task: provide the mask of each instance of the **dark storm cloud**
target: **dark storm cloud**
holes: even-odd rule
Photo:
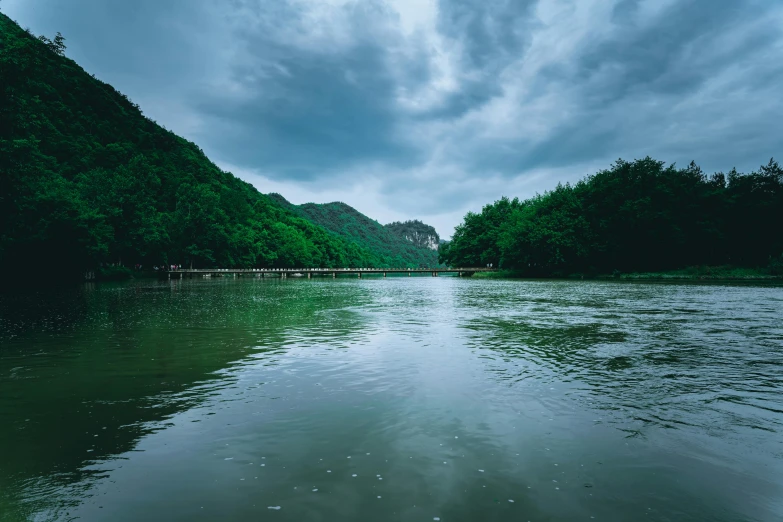
[[[608,69],[612,71],[600,84],[586,91],[587,100],[606,104],[641,90],[667,95],[677,95],[697,89],[706,80],[725,67],[738,63],[766,48],[780,36],[780,28],[769,26],[742,35],[737,43],[724,51],[716,50],[725,45],[722,40],[732,37],[733,29],[758,19],[764,14],[764,9],[745,0],[692,0],[673,5],[663,13],[655,24],[640,26],[644,21],[635,21],[629,11],[622,17],[615,12],[614,20],[620,27],[613,36],[589,46],[576,61],[575,81],[584,82]],[[623,2],[635,6],[638,2]]]
[[[752,168],[771,154],[780,154],[783,143],[775,132],[766,134],[760,130],[773,128],[783,112],[773,93],[783,74],[780,17],[766,18],[774,9],[776,3],[733,0],[690,0],[673,3],[653,19],[639,18],[639,1],[625,0],[615,6],[611,19],[595,26],[594,31],[566,61],[547,63],[529,80],[524,101],[534,106],[537,99],[560,91],[571,115],[564,121],[552,121],[544,140],[529,135],[510,142],[502,140],[482,144],[483,154],[472,154],[474,168],[488,167],[513,174],[533,168],[556,167],[621,156],[629,158],[652,154],[671,161],[696,160],[713,168],[728,168],[738,163],[743,168]],[[712,81],[724,74],[743,75],[700,96]],[[773,111],[757,115],[753,109],[755,104],[772,106]],[[745,103],[732,104],[732,96],[741,89]],[[728,127],[723,120],[734,120]]]
[[[529,45],[537,21],[531,12],[538,0],[440,0],[437,29],[448,39],[450,45],[463,48],[458,58],[460,66],[471,73],[463,78],[459,90],[451,94],[443,104],[423,114],[424,118],[452,118],[461,116],[502,93],[501,79],[499,75],[506,66],[524,56],[525,50]]]
[[[439,4],[439,14],[438,27],[442,33],[464,44],[464,57],[473,68],[490,69],[502,62],[519,57],[520,50],[529,42],[536,18],[530,13],[537,3],[535,0],[443,0]]]
[[[394,101],[394,93],[398,81],[389,69],[389,44],[368,31],[374,26],[383,30],[385,20],[374,19],[389,14],[368,4],[346,8],[347,27],[341,28],[351,35],[351,41],[331,48],[291,46],[285,41],[292,31],[306,35],[307,28],[298,26],[303,15],[290,7],[270,21],[268,13],[263,13],[260,23],[266,30],[246,29],[236,35],[243,52],[243,60],[234,64],[230,71],[231,79],[250,96],[237,100],[217,92],[199,103],[198,108],[221,129],[213,143],[222,156],[242,165],[260,166],[295,179],[313,179],[336,167],[349,167],[364,161],[382,161],[392,166],[408,166],[420,160],[418,149],[396,137],[399,116]],[[413,61],[407,66],[408,80],[416,76],[426,79],[428,73],[426,63]],[[281,23],[290,25],[282,35],[268,25]]]

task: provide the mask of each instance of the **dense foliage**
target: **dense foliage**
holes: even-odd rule
[[[386,225],[384,227],[396,235],[409,241],[419,247],[437,250],[440,240],[439,236],[433,227],[424,223],[419,220],[410,220],[403,222],[394,222]]]
[[[307,203],[302,205],[294,205],[278,194],[270,194],[270,196],[282,206],[342,237],[346,238],[365,248],[378,254],[382,258],[383,266],[408,267],[433,267],[438,265],[438,256],[436,251],[400,234],[388,225],[384,226],[341,201],[324,204]],[[424,227],[438,238],[434,228],[417,221],[421,227]]]
[[[441,246],[441,261],[453,266],[484,266],[488,263],[534,275],[566,275],[668,270],[697,265],[732,265],[742,267],[766,267],[775,272],[783,267],[783,171],[774,159],[754,173],[717,173],[708,177],[693,163],[683,169],[646,158],[632,162],[618,160],[613,166],[572,185],[559,185],[554,190],[524,201],[504,198],[484,207],[481,213],[468,213],[449,244]]]
[[[246,183],[215,166],[197,146],[173,134],[142,115],[137,105],[111,87],[83,71],[76,63],[64,56],[65,42],[59,33],[53,40],[36,37],[0,13],[0,213],[0,268],[57,266],[61,273],[76,273],[108,263],[130,265],[176,264],[198,267],[258,267],[387,266],[404,262],[373,250],[370,243],[359,244],[336,235],[281,206]]]

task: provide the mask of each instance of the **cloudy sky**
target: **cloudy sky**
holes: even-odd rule
[[[2,0],[0,10],[38,34],[64,33],[69,55],[90,72],[127,94],[149,117],[200,145],[218,165],[253,183],[261,192],[279,192],[295,203],[342,200],[381,222],[417,218],[434,225],[447,238],[464,214],[504,195],[526,197],[607,166],[615,159],[649,156],[680,164],[695,160],[706,170],[753,170],[773,156],[783,157],[783,2],[776,0]]]

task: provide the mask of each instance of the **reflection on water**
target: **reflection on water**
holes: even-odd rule
[[[194,280],[106,285],[0,297],[0,520],[434,520],[619,520],[769,521],[783,518],[783,323],[783,288],[755,286],[618,284],[614,283],[487,281],[441,277],[350,280]]]

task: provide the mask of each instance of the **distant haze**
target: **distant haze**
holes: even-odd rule
[[[783,3],[778,0],[395,0],[232,0],[143,0],[116,2],[101,0],[3,0],[1,11],[38,34],[64,33],[69,57],[131,98],[152,119],[201,146],[214,161],[266,192],[279,192],[293,203],[343,201],[382,223],[418,218],[448,238],[464,214],[504,195],[526,197],[608,166],[615,159],[647,156],[681,164],[694,160],[706,170],[753,170],[773,156],[783,157],[780,127],[783,116]]]

